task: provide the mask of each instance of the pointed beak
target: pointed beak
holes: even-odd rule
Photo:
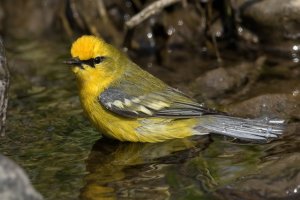
[[[78,58],[72,58],[70,59],[63,62],[63,63],[71,66],[81,66],[82,65],[82,61]]]

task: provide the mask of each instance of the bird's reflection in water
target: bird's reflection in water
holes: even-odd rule
[[[190,159],[196,157],[203,150],[207,148],[210,142],[208,137],[193,137],[195,138],[173,140],[162,143],[127,143],[104,139],[99,140],[95,143],[87,161],[87,170],[89,173],[85,178],[86,185],[81,192],[81,199],[87,200],[106,199],[167,199],[170,195],[170,190],[168,172],[170,166],[175,167],[183,164]]]

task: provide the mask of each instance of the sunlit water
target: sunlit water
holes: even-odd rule
[[[221,199],[226,197],[221,194],[228,190],[235,192],[235,196],[245,197],[251,195],[274,197],[282,197],[299,195],[300,185],[300,142],[298,125],[292,125],[287,137],[267,144],[241,144],[226,138],[214,136],[210,137],[205,136],[191,139],[174,140],[157,144],[123,143],[102,139],[100,134],[91,125],[83,114],[78,99],[75,81],[68,67],[62,64],[62,60],[68,57],[68,49],[70,45],[53,42],[33,42],[14,45],[7,51],[12,75],[6,136],[1,139],[0,151],[14,160],[25,169],[37,190],[41,192],[45,199],[130,199],[195,199],[208,198]]]

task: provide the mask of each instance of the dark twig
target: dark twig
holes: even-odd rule
[[[104,0],[97,0],[96,3],[97,3],[97,7],[98,13],[100,17],[100,19],[103,23],[106,28],[107,26],[106,31],[107,29],[115,40],[118,45],[122,44],[121,43],[121,38],[122,38],[120,34],[114,25],[109,16],[105,5],[104,2]]]
[[[5,128],[6,116],[8,101],[8,97],[9,77],[9,72],[6,59],[5,50],[2,39],[0,37],[0,135],[3,136],[5,135]]]
[[[84,22],[81,16],[79,9],[75,0],[71,0],[69,1],[71,12],[72,10],[72,15],[75,21],[80,28],[80,29],[84,30],[86,27]]]

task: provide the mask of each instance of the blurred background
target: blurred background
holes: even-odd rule
[[[8,96],[8,109],[5,135],[0,138],[0,152],[20,165],[27,173],[34,187],[47,199],[248,199],[299,199],[300,181],[300,123],[300,67],[300,0],[192,0],[19,0],[0,0],[0,34],[4,43],[10,74],[10,84]],[[239,143],[232,139],[215,136],[206,136],[181,140],[174,140],[158,144],[132,144],[106,140],[91,125],[83,113],[79,102],[75,80],[69,68],[63,64],[64,60],[70,57],[69,49],[72,42],[83,34],[97,35],[124,51],[130,58],[140,66],[169,84],[208,106],[242,117],[261,118],[281,118],[287,120],[288,124],[287,130],[283,137],[268,144]]]

